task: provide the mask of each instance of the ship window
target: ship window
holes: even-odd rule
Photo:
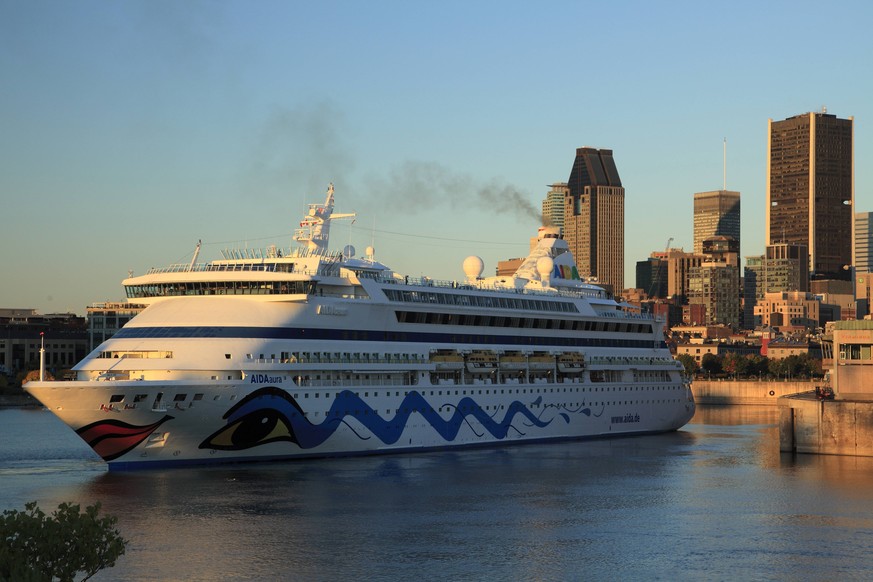
[[[230,359],[231,358],[231,354],[227,353],[226,352],[225,357],[226,359]]]
[[[174,397],[174,402],[179,402],[184,401],[186,400],[187,396],[186,394],[176,394]]]
[[[143,401],[147,398],[147,394],[136,394],[134,398],[134,403],[142,402]]]
[[[115,394],[110,397],[110,403],[117,403],[122,402],[124,398],[124,394]]]

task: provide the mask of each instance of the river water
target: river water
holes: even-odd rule
[[[111,473],[75,435],[45,410],[0,410],[0,510],[19,509],[34,499],[47,514],[65,500],[88,505],[100,500],[105,512],[118,516],[118,526],[130,544],[116,567],[102,572],[92,580],[336,580],[340,579],[429,580],[832,580],[873,579],[873,458],[793,455],[779,453],[776,407],[700,407],[692,422],[679,432],[646,437],[374,457]]]

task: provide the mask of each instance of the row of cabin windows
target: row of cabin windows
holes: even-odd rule
[[[601,321],[590,321],[513,317],[469,314],[420,312],[410,311],[395,311],[399,323],[420,324],[451,325],[493,327],[520,329],[544,329],[574,331],[630,333],[651,333],[652,328],[651,324]]]
[[[578,313],[578,309],[573,302],[530,298],[513,296],[498,296],[442,293],[427,291],[385,289],[385,293],[389,300],[400,302],[437,304],[467,307],[490,308]]]
[[[584,393],[589,392],[595,393],[618,392],[661,391],[680,389],[676,386],[648,386],[631,388],[630,387],[614,387],[576,388],[543,388],[501,389],[457,390],[433,390],[429,391],[430,396],[454,395],[458,396],[475,395],[483,395],[514,394],[528,394],[580,392]],[[110,403],[122,403],[125,398],[126,394],[113,394],[110,398]],[[185,402],[189,396],[185,393],[176,393],[173,398],[172,402]],[[143,402],[148,398],[148,394],[134,394],[133,403]],[[199,401],[204,399],[204,393],[197,393],[192,396],[192,401]],[[331,398],[331,392],[324,392],[324,398]],[[391,391],[387,391],[382,394],[387,397],[391,397]],[[314,392],[312,397],[317,398],[323,393]],[[370,392],[364,392],[363,397],[370,398]],[[334,397],[339,397],[346,392],[337,392]],[[379,397],[379,392],[373,391],[373,397]],[[400,397],[400,391],[395,391],[395,397]],[[419,392],[424,396],[428,395],[428,391]],[[302,397],[309,398],[310,394],[306,392]],[[354,392],[353,395],[360,397],[360,392]],[[300,394],[292,394],[293,398],[298,398]],[[404,391],[404,396],[408,396],[410,391]]]
[[[345,363],[414,363],[424,361],[426,356],[413,353],[377,353],[357,352],[353,353],[347,352],[290,352],[282,351],[278,361],[283,363],[310,362]],[[265,353],[261,353],[257,355],[259,361],[268,361]],[[270,361],[277,361],[276,354],[272,353],[268,355]],[[245,355],[247,360],[254,360],[254,354],[249,353]],[[225,359],[230,359],[232,354],[225,354]]]
[[[476,410],[492,411],[505,410],[505,405],[482,406],[477,404],[457,407],[449,406],[435,408],[431,407],[425,409],[411,408],[393,409],[393,414],[405,413],[436,412],[452,412],[457,409],[464,413]],[[656,404],[679,403],[682,399],[662,399],[655,400],[609,401],[581,403],[562,403],[558,406],[571,407],[590,406],[594,407],[601,406],[644,404]],[[342,416],[366,416],[371,413],[378,414],[376,410],[367,409],[363,410],[348,410],[342,411]],[[336,417],[341,416],[341,411],[335,409],[332,414]],[[529,408],[542,408],[542,404],[531,404]],[[392,414],[392,409],[385,409],[386,416]],[[316,417],[320,416],[320,411],[314,411],[313,416]],[[324,417],[330,416],[331,411],[324,411]],[[309,412],[304,412],[303,416],[309,416]],[[294,412],[291,416],[295,417],[299,414]],[[553,403],[546,406],[555,406]]]

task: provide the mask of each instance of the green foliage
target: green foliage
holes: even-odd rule
[[[751,354],[746,356],[748,364],[747,374],[762,377],[768,373],[768,366],[769,362],[768,358],[759,354]]]
[[[701,361],[701,367],[703,371],[712,374],[716,374],[720,373],[722,369],[721,360],[717,355],[709,353],[704,355]]]
[[[744,356],[734,352],[725,354],[722,359],[722,368],[725,372],[734,377],[743,377],[749,373],[750,363],[748,359]]]
[[[695,359],[692,355],[688,354],[681,354],[676,357],[677,360],[681,362],[684,367],[686,374],[690,376],[696,373],[699,367]]]
[[[773,359],[769,360],[768,367],[768,371],[770,375],[777,378],[782,377],[787,377],[789,368],[788,367],[788,358],[781,359]]]
[[[7,510],[0,517],[0,580],[31,581],[49,581],[59,578],[62,582],[73,581],[78,573],[84,573],[82,580],[86,580],[103,568],[113,567],[120,556],[124,554],[127,542],[114,527],[118,519],[112,516],[99,517],[100,503],[87,507],[81,514],[79,504],[63,503],[49,517],[39,508],[36,502],[25,503],[25,511]]]

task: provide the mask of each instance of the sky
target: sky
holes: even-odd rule
[[[767,122],[819,110],[855,120],[855,211],[873,211],[873,2],[859,1],[650,2],[409,1],[48,1],[0,0],[0,308],[34,308],[43,313],[84,312],[88,303],[124,300],[121,279],[154,267],[190,262],[197,240],[203,240],[200,261],[217,258],[224,248],[286,247],[308,203],[322,202],[328,183],[335,183],[338,212],[357,212],[357,220],[333,225],[333,246],[375,247],[377,259],[403,274],[460,280],[463,259],[478,254],[491,274],[498,260],[526,255],[549,184],[568,179],[577,147],[611,148],[625,189],[625,287],[634,286],[634,264],[667,245],[692,250],[692,194],[723,188],[742,192],[742,256],[764,253]]]

